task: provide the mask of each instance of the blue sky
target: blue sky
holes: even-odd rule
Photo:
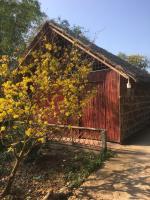
[[[50,19],[60,17],[63,19],[67,19],[71,25],[79,25],[90,31],[89,32],[88,35],[92,40],[95,39],[95,43],[100,46],[115,54],[119,52],[123,52],[127,54],[136,54],[138,53],[150,57],[150,0],[40,0],[42,10],[47,14]]]

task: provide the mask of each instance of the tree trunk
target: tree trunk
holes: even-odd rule
[[[10,175],[6,186],[2,194],[2,198],[6,196],[6,195],[10,193],[11,188],[15,178],[16,173],[21,161],[20,157],[19,159],[17,159],[14,166]]]
[[[6,187],[5,187],[3,192],[1,196],[1,198],[3,198],[7,195],[10,194],[11,188],[15,178],[16,173],[22,160],[24,156],[26,145],[27,143],[25,142],[19,155],[16,159],[15,165],[14,166],[9,177]]]

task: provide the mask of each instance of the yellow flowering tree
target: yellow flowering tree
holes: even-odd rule
[[[1,93],[0,100],[0,130],[1,140],[7,141],[8,150],[13,152],[16,160],[14,166],[10,175],[2,196],[7,195],[10,191],[17,170],[20,164],[35,143],[40,142],[44,142],[46,135],[48,132],[47,124],[52,122],[58,124],[68,124],[68,119],[76,123],[77,123],[81,115],[83,105],[89,94],[87,90],[87,78],[91,68],[91,61],[81,52],[77,49],[75,45],[66,47],[61,47],[53,43],[44,42],[40,49],[41,50],[36,50],[29,55],[27,59],[18,61],[19,65],[15,67],[11,67],[11,63],[8,57],[4,56],[0,57],[0,79],[1,83],[0,88]]]

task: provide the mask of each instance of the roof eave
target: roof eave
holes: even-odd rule
[[[93,50],[89,48],[81,41],[73,37],[69,34],[63,29],[59,27],[52,22],[50,21],[46,21],[44,25],[42,27],[40,31],[38,32],[39,38],[38,37],[34,40],[32,42],[34,45],[29,46],[24,57],[24,61],[26,58],[34,48],[38,42],[41,38],[42,37],[46,34],[46,30],[45,32],[44,30],[42,34],[40,34],[43,29],[47,26],[49,26],[50,29],[56,33],[61,36],[65,39],[79,48],[95,59],[107,66],[109,68],[115,71],[125,78],[128,79],[130,78],[136,82],[138,82],[142,81],[143,77],[138,77],[134,75],[136,74],[131,74],[131,73],[123,69],[122,66],[121,66],[117,64],[112,61],[111,61],[106,57],[103,55],[101,55]],[[146,80],[146,82],[150,82],[150,78],[149,80]]]

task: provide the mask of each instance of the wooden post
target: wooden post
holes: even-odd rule
[[[106,132],[104,129],[102,132],[101,130],[101,135],[102,149],[102,153],[106,153],[107,149],[107,137]]]

